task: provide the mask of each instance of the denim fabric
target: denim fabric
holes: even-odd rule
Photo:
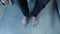
[[[57,6],[57,8],[60,16],[60,0],[56,0]]]
[[[36,17],[45,6],[49,1],[50,0],[36,0],[36,1],[33,11],[33,16],[35,16]]]
[[[45,6],[48,2],[50,0],[36,0],[35,5],[32,12],[34,14],[32,14],[35,18]],[[29,14],[29,10],[27,0],[15,0],[15,1],[19,6],[21,9],[24,16],[28,16]]]

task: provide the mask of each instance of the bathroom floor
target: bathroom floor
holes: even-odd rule
[[[60,34],[60,23],[59,19],[60,21],[56,8],[53,7],[53,0],[49,2],[46,6],[40,13],[38,17],[39,19],[39,25],[38,23],[37,27],[32,27],[32,16],[30,19],[28,24],[26,28],[25,29],[21,23],[22,18],[23,16],[21,12],[21,11],[18,6],[14,4],[15,5],[8,5],[6,6],[0,5],[0,34]]]

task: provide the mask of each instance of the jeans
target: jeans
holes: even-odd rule
[[[36,0],[35,5],[32,12],[32,16],[36,17],[45,6],[49,1],[50,0]],[[23,15],[27,17],[29,16],[29,10],[27,0],[17,0],[17,4],[18,3],[20,8],[21,8]]]
[[[59,16],[60,14],[60,0],[56,0],[57,6],[56,5],[58,12]]]

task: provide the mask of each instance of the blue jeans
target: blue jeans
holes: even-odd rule
[[[36,17],[45,6],[49,1],[50,0],[36,0],[34,8],[32,12],[32,16]],[[16,0],[16,1],[21,9],[24,16],[28,17],[29,15],[29,10],[27,0]]]
[[[57,7],[56,5],[58,12],[59,16],[60,14],[60,0],[56,0],[56,1]]]

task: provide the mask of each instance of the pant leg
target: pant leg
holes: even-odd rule
[[[58,11],[59,16],[60,14],[60,0],[55,0],[56,7]]]
[[[9,0],[9,3],[14,4],[16,2],[13,0]]]
[[[19,7],[20,7],[24,16],[28,17],[29,15],[29,10],[27,0],[18,0]]]
[[[33,16],[36,17],[45,6],[49,1],[50,0],[36,0],[36,1],[33,11]]]

